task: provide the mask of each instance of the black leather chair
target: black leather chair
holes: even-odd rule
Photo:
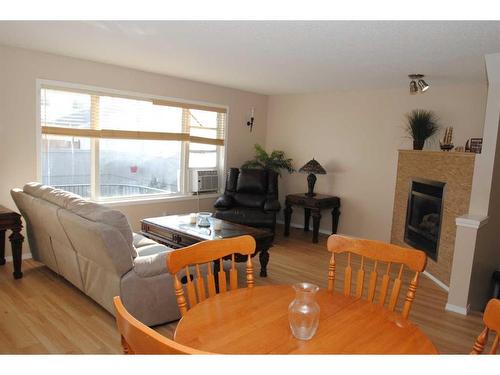
[[[226,180],[226,185],[224,194],[217,199],[214,205],[216,209],[215,217],[224,220],[240,224],[261,228],[266,228],[270,230],[274,233],[276,224],[276,215],[280,208],[280,204],[278,198],[278,176],[276,172],[270,170],[254,169],[245,169],[231,168],[228,172]]]

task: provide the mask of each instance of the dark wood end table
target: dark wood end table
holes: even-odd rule
[[[303,193],[297,194],[290,194],[286,196],[285,207],[284,209],[285,223],[284,235],[289,237],[291,217],[293,212],[292,205],[300,206],[304,207],[304,231],[309,231],[309,225],[311,214],[313,221],[313,237],[312,242],[317,244],[318,240],[319,228],[321,216],[321,210],[326,209],[332,209],[331,213],[332,217],[332,234],[337,233],[340,211],[340,198],[333,196],[320,194],[310,197]]]
[[[15,279],[22,278],[23,274],[21,270],[22,254],[22,245],[24,238],[21,234],[22,227],[21,215],[3,206],[0,206],[0,265],[4,265],[6,263],[5,254],[5,233],[7,229],[13,231],[9,237],[11,244],[14,271],[12,272]]]
[[[223,223],[220,231],[216,231],[211,228],[205,228],[189,223],[189,215],[170,215],[161,217],[149,218],[141,220],[141,234],[147,237],[174,249],[185,247],[201,241],[235,237],[243,235],[251,235],[256,241],[256,250],[254,256],[259,253],[259,259],[261,267],[260,276],[267,277],[267,265],[269,261],[269,255],[268,250],[273,245],[274,235],[271,231],[247,226],[217,219]],[[237,254],[235,258],[237,262],[245,262],[248,257]],[[218,267],[219,263],[215,261],[215,266]]]

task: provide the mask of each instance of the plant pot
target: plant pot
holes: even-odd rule
[[[424,146],[425,142],[425,140],[415,140],[414,138],[413,143],[413,149],[416,150],[422,150]]]

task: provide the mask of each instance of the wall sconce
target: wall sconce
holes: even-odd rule
[[[411,79],[410,84],[410,94],[414,94],[418,93],[419,89],[422,93],[426,91],[427,91],[430,86],[423,80],[424,75],[422,74],[411,74],[407,76]]]
[[[251,111],[250,115],[250,119],[251,120],[247,121],[246,125],[249,127],[250,127],[250,131],[251,133],[253,128],[254,122],[254,108],[252,108]]]

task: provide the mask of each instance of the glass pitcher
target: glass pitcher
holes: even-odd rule
[[[297,339],[304,340],[308,340],[312,338],[316,332],[319,322],[320,307],[315,300],[315,296],[319,288],[318,286],[310,283],[298,283],[293,285],[296,295],[295,299],[290,304],[288,309],[289,315],[289,322],[292,333]]]
[[[212,215],[212,213],[208,212],[199,212],[198,215],[198,221],[197,225],[200,227],[210,227],[210,223],[209,219]]]

